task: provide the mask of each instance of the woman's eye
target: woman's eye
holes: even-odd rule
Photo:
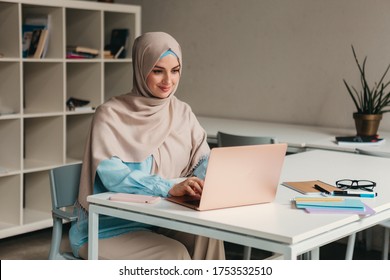
[[[161,74],[162,72],[162,70],[157,70],[159,69],[151,71],[155,74]]]
[[[179,69],[174,69],[173,68],[172,73],[179,73]]]

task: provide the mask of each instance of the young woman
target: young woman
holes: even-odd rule
[[[202,191],[205,168],[209,151],[206,135],[189,106],[175,97],[182,71],[182,59],[180,46],[174,38],[164,32],[150,32],[142,35],[135,40],[132,53],[133,63],[133,88],[131,92],[111,99],[97,108],[92,123],[85,151],[78,203],[80,214],[85,214],[88,210],[87,195],[110,191],[159,196],[163,197],[188,195],[199,196]],[[224,259],[225,255],[222,241],[164,229],[144,224],[101,215],[99,233],[99,259]],[[69,235],[74,255],[87,259],[88,220],[86,215],[80,215],[80,220],[71,227]]]

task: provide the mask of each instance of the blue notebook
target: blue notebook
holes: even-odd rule
[[[336,208],[359,209],[363,210],[365,209],[365,205],[364,204],[361,200],[357,199],[350,198],[346,198],[340,201],[295,201],[297,209],[298,208],[306,208],[310,207],[323,208]]]
[[[307,207],[304,209],[307,213],[318,214],[335,214],[339,213],[340,214],[357,214],[362,216],[366,216],[371,215],[376,213],[376,211],[367,205],[365,205],[365,209],[349,208],[328,207]]]

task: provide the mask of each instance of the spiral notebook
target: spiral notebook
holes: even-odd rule
[[[169,197],[168,200],[199,211],[265,203],[270,202],[274,200],[282,169],[287,148],[287,144],[281,143],[279,144],[271,144],[213,148],[211,151],[202,194],[200,200],[188,196],[176,197]]]

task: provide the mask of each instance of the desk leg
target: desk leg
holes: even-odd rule
[[[320,258],[320,247],[317,247],[311,251],[311,260],[319,260]]]
[[[99,214],[94,211],[94,206],[91,204],[89,208],[89,219],[88,240],[88,259],[91,260],[97,260],[98,258],[98,230],[99,218]]]
[[[354,247],[355,245],[356,233],[352,233],[348,238],[347,248],[346,251],[346,255],[345,259],[348,260],[352,260],[353,258]]]
[[[286,260],[297,260],[298,258],[298,256],[296,250],[290,248],[289,250],[283,253],[283,259]]]

